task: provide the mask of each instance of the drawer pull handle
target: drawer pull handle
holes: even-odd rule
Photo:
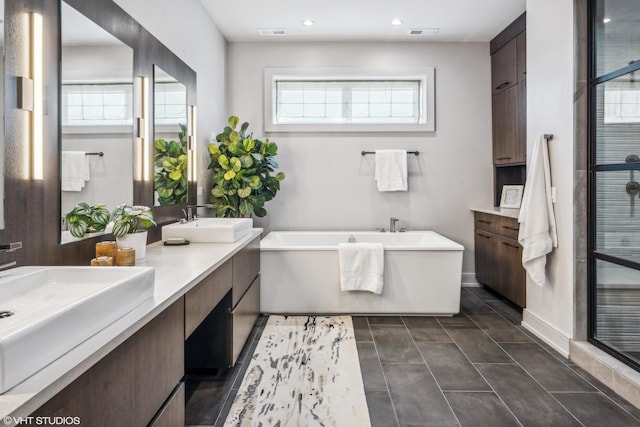
[[[516,228],[507,226],[503,226],[503,228],[508,230],[515,231],[519,231],[519,228]]]
[[[479,234],[476,236],[487,239],[491,239],[491,237],[486,235]]]
[[[506,242],[502,242],[503,245],[507,246],[512,248],[519,249],[519,246],[513,245]]]
[[[500,157],[495,160],[508,160],[512,158],[510,157]]]
[[[507,81],[499,85],[494,89],[498,90],[501,89],[509,85],[511,83]]]
[[[490,224],[491,224],[491,221],[483,220],[478,220],[479,223]]]

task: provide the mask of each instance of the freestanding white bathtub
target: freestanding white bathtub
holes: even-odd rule
[[[261,242],[261,276],[260,305],[262,313],[287,314],[400,314],[452,315],[458,313],[460,308],[461,277],[463,246],[433,231],[390,232],[271,232]],[[358,242],[381,242],[384,246],[384,287],[381,295],[366,292],[340,291],[337,243],[348,242],[351,238]]]

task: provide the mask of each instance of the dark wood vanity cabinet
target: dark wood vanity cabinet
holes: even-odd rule
[[[79,417],[83,426],[138,426],[169,427],[185,425],[185,392],[183,378],[194,356],[197,362],[209,359],[199,359],[205,352],[190,347],[190,341],[201,340],[200,346],[206,350],[213,349],[219,367],[233,366],[249,335],[259,313],[260,259],[259,253],[260,237],[256,237],[231,258],[204,278],[184,295],[111,351],[79,377],[53,397],[31,415],[43,417]]]
[[[475,253],[476,275],[477,281],[489,287],[521,307],[525,307],[526,301],[526,273],[522,265],[522,249],[517,240],[519,226],[517,219],[475,211]]]
[[[223,265],[185,295],[185,315],[187,320],[185,324],[185,369],[188,374],[205,374],[212,370],[230,367],[234,365],[250,333],[259,313],[260,280],[259,276],[260,262],[259,250],[260,238],[256,237]]]
[[[32,416],[66,417],[70,416],[79,417],[83,426],[131,426],[162,425],[182,425],[184,421],[184,392],[180,391],[182,378],[184,374],[184,300],[180,298],[141,329],[117,347],[37,410]],[[181,419],[181,424],[174,424],[168,419]]]

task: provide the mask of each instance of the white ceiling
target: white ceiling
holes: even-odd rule
[[[220,0],[200,0],[217,26],[230,42],[263,41],[473,41],[489,41],[510,23],[525,11],[525,0],[235,0],[231,2]],[[408,31],[414,28],[439,28],[436,36],[409,36]],[[285,29],[289,35],[264,37],[258,34],[258,29]],[[316,23],[310,27],[304,27],[301,22],[306,19],[311,19]],[[401,19],[403,23],[398,26],[391,26],[390,21],[395,18]]]

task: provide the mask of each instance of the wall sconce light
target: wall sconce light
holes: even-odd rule
[[[17,82],[18,96],[17,105],[19,109],[30,112],[29,127],[29,137],[25,141],[25,179],[43,180],[44,170],[43,120],[44,116],[43,69],[43,26],[42,15],[35,13],[29,13],[28,18],[29,35],[28,58],[28,77],[19,76]]]
[[[137,78],[137,86],[139,89],[139,97],[137,117],[137,133],[136,138],[138,142],[136,145],[136,157],[135,180],[140,180],[149,181],[150,178],[149,165],[150,148],[148,147],[149,123],[148,117],[149,115],[149,78],[141,76]]]
[[[197,150],[196,127],[197,123],[196,116],[196,105],[190,105],[188,112],[188,148],[191,154],[190,159],[188,163],[189,169],[188,179],[192,182],[196,182],[197,178],[197,158],[196,154]]]

